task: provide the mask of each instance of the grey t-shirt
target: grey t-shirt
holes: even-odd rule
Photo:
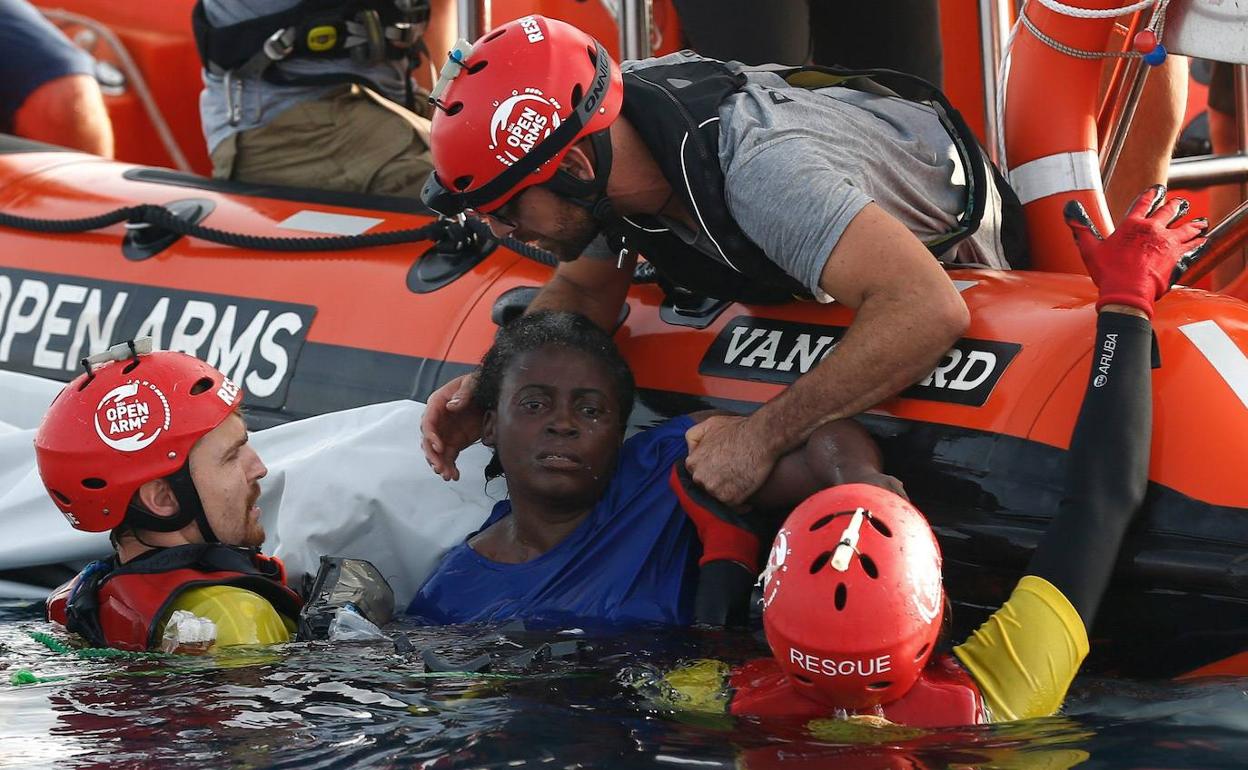
[[[956,146],[932,108],[895,97],[885,97],[840,87],[812,90],[790,87],[775,73],[746,67],[748,85],[720,106],[719,160],[725,176],[725,196],[728,209],[741,230],[774,261],[823,300],[818,284],[826,260],[851,220],[872,200],[924,241],[946,234],[956,223],[965,201],[965,181]],[[944,262],[1009,269],[1000,244],[1000,199],[990,180],[984,217],[977,232],[942,256]],[[715,254],[715,246],[704,234],[665,220],[678,236],[705,253]],[[655,59],[624,63],[625,71],[658,63],[667,64],[701,58],[687,51]]]
[[[237,79],[233,87],[241,108],[241,120],[235,125],[230,125],[230,114],[224,77],[213,74],[205,70],[203,74],[204,88],[200,97],[201,120],[206,141],[210,152],[224,139],[237,132],[263,126],[287,109],[297,104],[319,98],[341,86],[301,86],[272,84],[259,76]],[[285,74],[297,76],[345,72],[363,77],[375,84],[383,95],[400,103],[404,98],[403,74],[400,65],[389,61],[375,65],[356,64],[350,57],[327,59],[298,58],[273,65]],[[245,20],[283,11],[297,4],[299,0],[204,0],[205,13],[210,22],[217,26],[227,26]]]

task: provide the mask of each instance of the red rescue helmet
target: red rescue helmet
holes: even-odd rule
[[[892,492],[867,484],[848,484],[824,490],[807,499],[791,513],[775,539],[764,575],[763,597],[765,634],[778,662],[798,691],[833,708],[860,709],[895,700],[910,690],[928,660],[940,631],[944,603],[939,546],[926,519],[912,504]]]
[[[422,191],[422,202],[441,214],[452,216],[469,209],[490,213],[523,189],[551,180],[571,145],[606,128],[618,117],[624,97],[620,70],[598,41],[570,24],[534,14],[507,23],[485,35],[464,54],[457,46],[443,76],[451,78],[443,93],[434,92],[439,108],[432,121],[431,144],[434,168]]]
[[[194,357],[179,352],[138,352],[127,342],[87,361],[88,372],[77,377],[58,394],[37,430],[34,449],[41,479],[56,505],[76,529],[93,532],[112,530],[123,522],[134,494],[144,483],[171,475],[184,467],[193,444],[224,421],[243,401],[242,389],[214,367]]]

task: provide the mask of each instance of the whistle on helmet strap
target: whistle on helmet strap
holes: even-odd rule
[[[94,366],[106,363],[124,361],[140,355],[150,354],[153,350],[153,341],[151,337],[147,336],[114,345],[103,351],[87,357],[82,362],[87,365]]]
[[[849,524],[842,535],[841,539],[835,550],[830,563],[833,568],[842,572],[847,570],[856,551],[862,522],[866,511],[863,507],[858,507]]]
[[[461,37],[448,54],[448,60],[440,72],[439,77],[430,94],[431,101],[438,101],[451,81],[457,76],[465,66],[464,62],[472,55],[473,45]]]

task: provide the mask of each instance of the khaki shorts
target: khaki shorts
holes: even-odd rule
[[[237,133],[220,142],[211,154],[214,178],[385,195],[418,196],[432,167],[428,145],[429,121],[358,86],[348,86],[325,97],[291,107],[264,126]]]

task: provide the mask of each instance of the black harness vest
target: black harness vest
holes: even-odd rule
[[[269,71],[268,64],[290,57],[327,58],[353,57],[361,61],[377,61],[414,56],[425,51],[420,36],[429,20],[429,0],[299,0],[296,5],[279,12],[244,20],[221,28],[212,25],[203,6],[204,0],[199,0],[192,9],[192,26],[198,51],[205,68],[220,72],[253,70],[276,82],[303,85],[315,85],[356,79],[345,76],[309,76],[280,78]]]
[[[613,247],[639,251],[654,265],[665,290],[679,289],[710,297],[752,303],[771,303],[811,297],[806,287],[786,273],[743,233],[730,214],[724,198],[724,176],[719,161],[719,106],[748,83],[746,77],[714,59],[639,68],[623,74],[624,90],[623,114],[637,130],[668,181],[717,251],[713,257],[689,245],[654,216],[631,216],[608,228],[606,234]],[[967,203],[954,229],[925,245],[938,257],[975,232],[983,215],[987,188],[986,159],[962,117],[936,87],[917,77],[887,70],[850,70],[820,67],[796,67],[775,71],[792,87],[814,89],[841,85],[880,95],[897,96],[933,106],[957,147],[968,181]],[[1007,209],[1018,202],[1000,177],[993,174]],[[1020,244],[1008,244],[1016,254]]]

